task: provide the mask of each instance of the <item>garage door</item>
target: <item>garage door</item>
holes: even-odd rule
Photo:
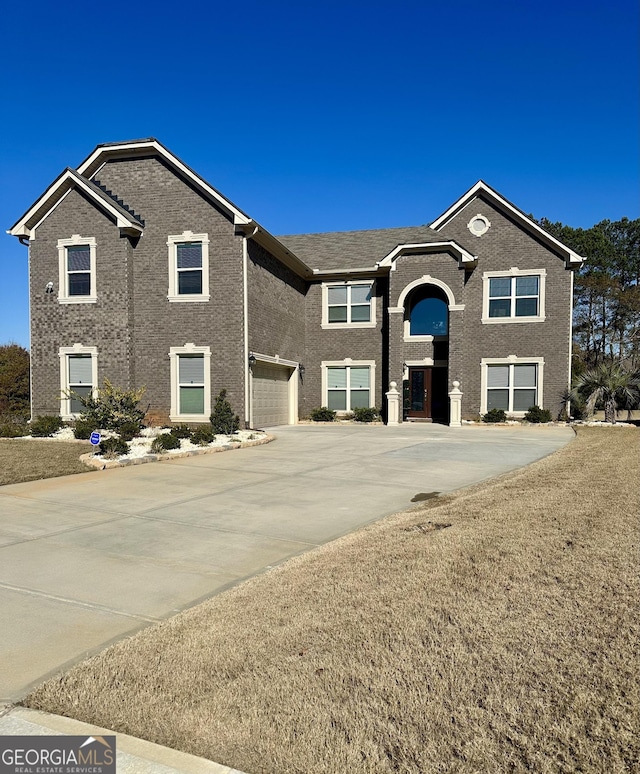
[[[282,366],[261,363],[257,363],[253,368],[252,410],[253,427],[258,428],[276,425],[288,424],[290,420],[289,399],[289,380],[292,369]]]

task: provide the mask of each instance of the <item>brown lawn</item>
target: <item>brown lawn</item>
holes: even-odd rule
[[[573,444],[526,469],[382,521],[297,559],[123,642],[39,687],[25,699],[27,705],[80,719],[209,758],[254,774],[393,772],[640,772],[638,565],[640,453],[638,428],[583,428]]]
[[[93,447],[88,443],[66,442],[43,439],[24,440],[18,439],[0,439],[0,486],[4,485],[85,472],[91,470],[79,460],[80,455],[87,452]]]

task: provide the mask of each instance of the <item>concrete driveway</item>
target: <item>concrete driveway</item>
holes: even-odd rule
[[[0,700],[16,700],[41,680],[115,641],[213,595],[242,580],[381,517],[409,507],[415,494],[451,491],[522,466],[555,451],[573,438],[572,430],[562,427],[448,427],[436,425],[406,424],[399,427],[341,425],[333,427],[303,426],[275,428],[275,442],[248,449],[0,487]]]

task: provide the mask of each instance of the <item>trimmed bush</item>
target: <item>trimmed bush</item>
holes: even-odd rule
[[[126,441],[130,441],[139,435],[141,431],[141,427],[139,423],[135,422],[125,422],[118,427],[118,433],[122,439]]]
[[[75,438],[81,440],[88,440],[93,432],[98,429],[97,425],[92,421],[79,418],[75,422],[73,426],[73,430]]]
[[[506,422],[507,418],[505,411],[501,409],[494,408],[485,413],[482,418],[482,421],[486,423],[499,423]]]
[[[353,413],[355,421],[360,422],[371,422],[375,421],[379,419],[380,413],[378,409],[374,407],[362,407],[360,408],[354,408]]]
[[[58,430],[63,427],[64,423],[60,416],[56,415],[43,415],[33,420],[30,427],[31,435],[35,437],[50,437]]]
[[[196,428],[191,435],[191,439],[192,443],[202,446],[205,446],[211,443],[215,440],[215,435],[210,428],[203,427],[201,428]]]
[[[552,417],[550,410],[541,408],[535,404],[534,406],[530,407],[524,416],[524,420],[531,423],[547,423],[551,421]]]
[[[0,421],[0,438],[15,438],[30,434],[27,428],[26,424],[8,420],[10,421]]]
[[[184,424],[171,426],[170,433],[178,439],[189,439],[192,437],[192,433],[191,429],[188,425]]]
[[[122,426],[132,424],[136,425],[137,429],[134,435],[138,434],[143,425],[146,411],[139,408],[138,404],[145,392],[145,387],[135,390],[125,390],[115,387],[109,380],[105,378],[103,388],[99,389],[96,395],[81,396],[73,394],[81,404],[84,409],[80,417],[81,420],[94,423],[96,428],[119,431]]]
[[[230,404],[226,397],[226,389],[222,389],[217,397],[210,419],[213,433],[216,434],[231,435],[238,432],[240,420],[238,415],[234,415]]]
[[[163,453],[167,451],[180,448],[181,444],[180,439],[170,433],[162,433],[153,440],[151,447],[151,451],[154,453]]]
[[[129,452],[129,447],[126,441],[118,436],[106,438],[100,442],[99,447],[100,452],[103,456],[113,458],[125,455]]]
[[[336,411],[330,409],[326,407],[319,407],[321,408],[316,408],[311,411],[310,415],[311,421],[326,422],[331,422],[335,421],[336,415]]]

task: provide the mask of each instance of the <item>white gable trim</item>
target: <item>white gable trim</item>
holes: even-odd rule
[[[580,266],[586,259],[569,248],[546,231],[493,189],[480,179],[473,187],[453,204],[440,216],[430,224],[432,229],[439,231],[451,221],[468,203],[472,201],[482,192],[497,208],[508,214],[526,230],[535,235],[550,247],[561,254],[568,266]]]
[[[58,178],[32,206],[18,222],[8,231],[10,235],[35,239],[35,232],[37,228],[48,216],[68,193],[74,187],[83,191],[95,204],[114,218],[119,228],[130,230],[140,234],[143,230],[142,226],[136,221],[125,217],[122,211],[97,194],[82,178],[71,169],[67,169]],[[35,225],[28,225],[36,219]]]
[[[399,245],[380,261],[376,263],[376,267],[390,267],[394,268],[395,262],[398,257],[404,254],[428,252],[452,252],[457,259],[460,266],[469,265],[470,267],[477,262],[477,256],[470,253],[453,240],[438,242],[414,243]]]
[[[219,204],[226,212],[233,216],[234,225],[250,223],[251,219],[186,165],[155,139],[150,139],[137,142],[98,146],[93,152],[78,168],[79,173],[92,179],[109,157],[124,158],[130,156],[134,157],[150,151],[158,154],[171,166],[192,182],[198,188]]]

